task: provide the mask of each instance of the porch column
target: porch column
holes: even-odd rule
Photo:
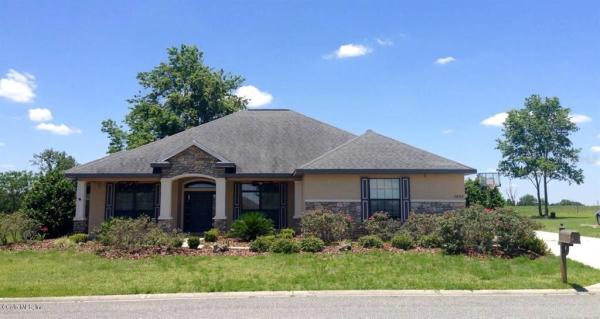
[[[227,225],[226,214],[226,178],[215,178],[216,193],[215,196],[216,203],[215,204],[215,215],[214,220],[213,227],[218,228],[224,231]]]
[[[77,180],[76,197],[76,206],[75,215],[73,221],[73,232],[87,232],[87,222],[85,214],[86,198],[86,188],[87,184],[85,181]]]
[[[171,210],[172,188],[172,180],[167,178],[162,178],[160,184],[161,182],[160,193],[160,212],[158,220],[171,221],[172,219]]]

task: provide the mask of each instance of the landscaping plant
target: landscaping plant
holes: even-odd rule
[[[195,236],[190,236],[187,241],[188,243],[188,247],[192,249],[196,249],[198,248],[200,244],[200,240],[199,237]]]
[[[62,250],[72,249],[76,247],[76,243],[74,241],[67,237],[63,237],[56,239],[53,243],[53,247],[57,249]]]
[[[383,241],[378,236],[374,235],[367,235],[359,238],[358,241],[359,245],[364,248],[382,248],[383,246]]]
[[[204,233],[204,240],[207,242],[215,242],[217,241],[220,234],[220,233],[219,229],[215,228],[213,228],[205,232]]]
[[[265,236],[261,236],[257,238],[253,241],[251,242],[249,247],[251,251],[261,253],[266,252],[271,250],[271,247],[275,239],[275,236],[271,235],[267,235]]]
[[[301,220],[302,233],[305,235],[312,235],[322,239],[325,243],[329,243],[349,238],[351,225],[351,219],[348,215],[341,213],[337,213],[327,210],[320,210],[318,211],[310,211],[305,213]]]
[[[77,233],[70,235],[68,238],[72,241],[77,244],[82,243],[84,243],[88,241],[88,235],[84,233]]]
[[[271,251],[275,253],[283,253],[285,254],[296,253],[300,251],[300,248],[294,239],[284,238],[276,238],[273,242],[273,243],[271,247]]]
[[[246,241],[250,241],[255,239],[260,236],[272,234],[274,230],[273,221],[260,212],[248,212],[239,217],[236,221],[232,224],[230,234],[233,237],[239,238]]]
[[[11,214],[0,214],[0,245],[5,245],[9,243],[16,243],[36,239],[40,237],[39,232],[41,224],[37,221],[29,217],[22,212],[16,212]]]
[[[391,217],[388,213],[384,212],[376,212],[363,223],[365,228],[370,235],[375,235],[379,237],[385,241],[389,241],[400,229],[402,225],[400,221]]]
[[[295,231],[291,228],[285,228],[280,230],[278,236],[282,238],[293,238],[295,235]]]
[[[409,233],[405,232],[401,232],[397,234],[391,239],[391,245],[396,248],[400,249],[407,250],[414,248],[414,240],[412,236]]]
[[[301,251],[306,252],[313,252],[311,253],[323,251],[325,245],[323,241],[321,239],[314,236],[306,236],[299,241],[299,246],[301,250]]]
[[[104,222],[101,226],[97,234],[97,239],[103,244],[111,247],[128,251],[137,251],[146,248],[154,247],[171,248],[173,247],[174,240],[179,240],[177,236],[172,236],[164,231],[149,217],[144,216],[136,219],[122,218],[114,218]]]

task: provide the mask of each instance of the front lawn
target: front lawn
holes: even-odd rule
[[[558,232],[561,222],[566,228],[579,231],[582,236],[590,236],[600,238],[600,227],[597,223],[595,213],[600,207],[596,206],[550,206],[549,208],[550,212],[556,212],[556,219],[551,219],[539,216],[537,206],[518,206],[514,209],[522,216],[530,218],[542,226],[541,230],[553,232]]]
[[[249,257],[223,256],[178,256],[156,257],[136,260],[126,259],[105,259],[90,253],[71,251],[40,250],[36,251],[0,251],[0,297],[19,297],[191,292],[278,290],[400,289],[516,289],[539,288],[567,288],[571,286],[560,283],[558,258],[549,256],[531,260],[524,257],[505,259],[489,257],[481,258],[414,252],[398,253],[379,251],[330,255],[295,254],[289,255],[265,255]],[[600,282],[600,271],[569,261],[569,279],[574,285],[585,286]]]

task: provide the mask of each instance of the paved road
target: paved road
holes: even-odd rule
[[[581,244],[570,247],[568,258],[582,263],[595,268],[600,269],[600,238],[587,237],[581,236]],[[547,232],[543,231],[536,231],[537,236],[546,242],[546,243],[554,255],[560,255],[560,249],[558,243],[558,233]]]
[[[281,294],[250,296],[182,296],[109,298],[88,300],[74,300],[26,301],[12,302],[0,301],[0,318],[192,318],[384,318],[529,318],[600,318],[600,295],[596,294],[501,294],[485,294],[481,295],[465,294],[445,295],[441,294],[387,295],[383,294],[373,295],[347,295],[331,293],[323,295],[299,295]]]

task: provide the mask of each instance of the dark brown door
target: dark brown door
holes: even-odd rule
[[[213,211],[213,204],[214,192],[184,192],[184,232],[195,233],[201,233],[208,230],[212,227]]]

